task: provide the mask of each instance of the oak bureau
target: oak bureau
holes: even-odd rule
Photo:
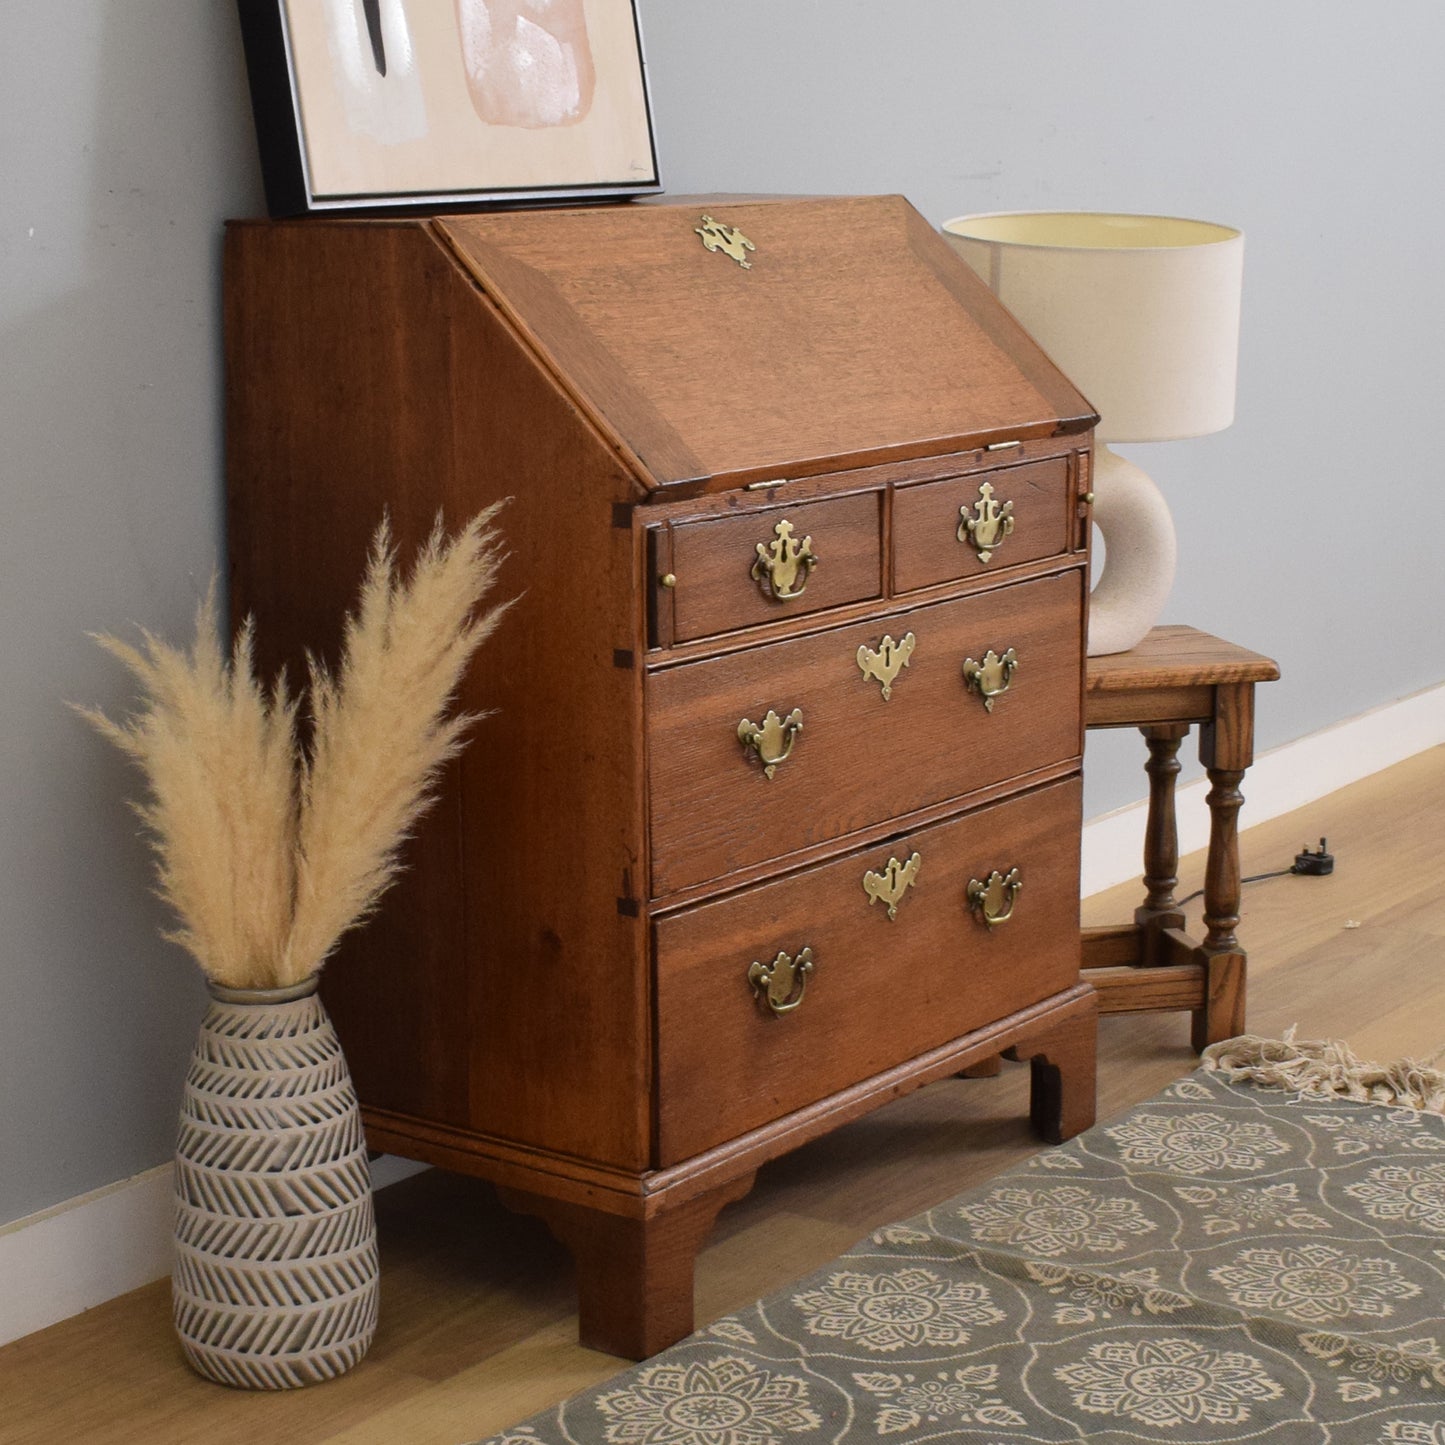
[[[583,1342],[640,1358],[691,1329],[693,1256],[723,1205],[747,1191],[759,1164],[908,1090],[1006,1053],[1033,1060],[1033,1122],[1055,1140],[1093,1121],[1095,996],[1079,977],[1078,876],[1091,409],[915,210],[899,197],[791,200],[720,199],[410,219],[233,223],[226,238],[229,543],[234,606],[255,613],[268,667],[332,648],[383,510],[406,556],[442,510],[453,523],[501,496],[508,552],[501,593],[521,598],[473,667],[460,703],[487,714],[410,848],[405,878],[326,969],[324,991],[356,1075],[371,1146],[492,1179],[512,1206],[539,1214],[577,1256]]]

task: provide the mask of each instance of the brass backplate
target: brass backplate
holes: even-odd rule
[[[784,518],[774,526],[774,539],[769,543],[758,542],[755,547],[756,557],[749,572],[766,596],[778,601],[787,601],[801,596],[805,590],[812,570],[819,560],[812,550],[811,535],[796,541],[792,522]]]
[[[921,856],[915,850],[905,863],[891,856],[882,873],[866,871],[862,880],[862,888],[868,896],[870,906],[877,901],[883,901],[887,906],[887,915],[890,921],[896,919],[899,904],[908,888],[916,881],[921,864]]]
[[[795,707],[785,718],[770,708],[761,724],[756,724],[746,717],[737,726],[737,736],[742,745],[753,753],[763,765],[765,777],[771,781],[778,766],[788,758],[803,727],[803,713]]]
[[[876,680],[880,684],[883,700],[891,700],[893,684],[902,668],[908,665],[916,645],[915,634],[910,631],[897,643],[890,635],[885,635],[876,651],[864,645],[859,647],[856,656],[857,663],[864,677]]]
[[[978,919],[991,930],[1010,920],[1023,881],[1021,871],[1016,867],[1011,867],[1006,874],[995,869],[986,880],[970,879],[965,892],[968,905]]]
[[[957,534],[958,541],[971,543],[977,552],[980,562],[986,564],[991,560],[993,553],[1014,530],[1013,501],[999,502],[995,500],[994,488],[990,482],[984,481],[979,488],[979,500],[971,510],[967,505],[960,508],[961,519]]]
[[[698,227],[694,228],[708,252],[720,252],[734,260],[743,269],[751,269],[751,263],[747,258],[747,253],[756,251],[754,244],[738,228],[729,226],[717,221],[710,214],[704,214]]]
[[[968,688],[979,694],[987,711],[992,711],[995,698],[1007,691],[1020,662],[1015,650],[1009,646],[1001,656],[991,649],[986,652],[981,663],[970,657],[965,659],[962,670]]]
[[[807,979],[814,969],[814,960],[811,948],[805,946],[794,956],[780,950],[770,965],[755,961],[748,968],[747,978],[759,1003],[773,1015],[782,1015],[796,1010],[804,1001]]]

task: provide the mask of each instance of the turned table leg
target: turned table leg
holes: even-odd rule
[[[580,1344],[607,1353],[640,1361],[661,1351],[693,1331],[695,1258],[722,1208],[750,1191],[755,1174],[747,1173],[707,1192],[643,1218],[621,1215],[509,1187],[498,1188],[499,1198],[511,1209],[539,1217],[573,1255],[577,1272]]]
[[[1181,744],[1189,731],[1189,723],[1141,726],[1150,755],[1145,765],[1150,785],[1144,844],[1144,879],[1146,898],[1144,904],[1135,910],[1135,923],[1147,930],[1143,962],[1159,963],[1157,944],[1160,929],[1184,927],[1184,917],[1174,897],[1179,857],[1174,785],[1181,770],[1178,755]]]
[[[1212,953],[1230,953],[1240,951],[1235,930],[1239,924],[1240,893],[1237,815],[1244,798],[1239,786],[1245,770],[1210,767],[1207,771],[1211,787],[1206,800],[1212,815],[1204,894],[1205,949]]]
[[[1200,949],[1206,960],[1205,1005],[1192,1013],[1192,1040],[1196,1050],[1243,1032],[1245,1026],[1246,956],[1234,932],[1239,922],[1241,885],[1238,840],[1238,812],[1244,798],[1239,786],[1252,760],[1253,718],[1253,684],[1218,685],[1213,721],[1201,729],[1200,754],[1211,785],[1207,800],[1210,811],[1210,833],[1204,893],[1206,937]]]

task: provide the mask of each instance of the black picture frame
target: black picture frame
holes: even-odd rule
[[[527,19],[527,37],[560,79],[551,92],[538,92],[502,63],[522,42],[514,35],[508,51],[485,24],[491,0],[237,0],[267,206],[272,217],[330,213],[423,212],[491,205],[628,198],[661,192],[647,71],[635,0],[563,0],[572,27],[560,37]],[[403,139],[376,138],[380,124],[403,113]],[[387,66],[386,42],[399,36],[406,67]],[[475,43],[480,32],[494,42],[487,51]],[[471,114],[457,97],[471,95]]]

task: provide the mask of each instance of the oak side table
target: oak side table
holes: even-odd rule
[[[1136,648],[1124,653],[1087,659],[1085,714],[1087,728],[1137,727],[1147,742],[1150,787],[1144,849],[1145,902],[1135,910],[1133,924],[1083,930],[1083,977],[1097,988],[1101,1013],[1191,1010],[1191,1040],[1196,1050],[1245,1031],[1246,955],[1235,936],[1241,898],[1236,816],[1243,799],[1239,784],[1253,760],[1253,695],[1255,683],[1276,680],[1280,671],[1273,660],[1187,626],[1156,626]],[[1200,943],[1183,931],[1184,917],[1174,896],[1178,862],[1175,792],[1180,745],[1194,724],[1199,724],[1199,755],[1209,778],[1210,831],[1204,892],[1206,937]]]

